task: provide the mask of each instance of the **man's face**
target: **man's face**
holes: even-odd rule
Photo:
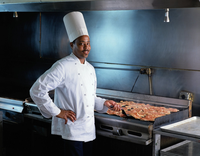
[[[77,56],[81,62],[82,63],[84,63],[85,60],[88,56],[91,48],[90,45],[90,41],[89,36],[85,35],[84,36],[80,36],[80,37],[76,39],[75,44],[71,43],[70,44],[71,47],[75,56]]]

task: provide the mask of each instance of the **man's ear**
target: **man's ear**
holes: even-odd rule
[[[70,46],[73,50],[73,42],[70,42]]]

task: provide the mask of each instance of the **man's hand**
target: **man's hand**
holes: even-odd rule
[[[76,115],[73,111],[69,110],[62,110],[62,108],[60,114],[59,114],[55,117],[61,118],[65,120],[65,124],[67,124],[68,118],[73,122],[76,120]]]
[[[104,105],[108,107],[110,109],[116,111],[120,111],[121,109],[120,105],[115,102],[116,101],[110,100],[106,100],[104,103]]]

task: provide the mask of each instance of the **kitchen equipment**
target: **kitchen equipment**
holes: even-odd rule
[[[115,142],[120,142],[120,141],[128,143],[130,145],[135,146],[136,144],[147,148],[151,147],[151,143],[153,142],[153,130],[172,123],[183,120],[188,118],[189,110],[189,105],[192,103],[188,100],[178,99],[163,97],[148,95],[140,94],[129,92],[117,91],[113,90],[101,89],[98,88],[96,92],[97,96],[107,99],[110,99],[119,102],[123,100],[133,101],[139,103],[143,103],[158,106],[176,108],[180,110],[176,113],[172,113],[168,115],[157,118],[153,121],[143,121],[135,119],[132,117],[127,117],[123,118],[118,116],[106,114],[107,113],[101,114],[103,113],[94,112],[95,116],[95,120],[96,130],[97,136],[102,136],[109,139],[113,139],[118,140]],[[27,118],[44,122],[50,122],[51,119],[46,119],[42,117],[37,107],[32,100],[28,97],[25,101],[24,106],[25,106],[24,115]],[[164,144],[168,144],[172,141],[165,141]],[[150,155],[153,153],[147,153]],[[140,148],[143,150],[145,148]]]
[[[164,126],[160,126],[161,130],[165,131],[179,134],[188,136],[200,138],[200,117],[198,117],[194,116],[194,117],[189,118],[175,123]]]
[[[11,122],[16,124],[18,123],[22,123],[24,122],[24,118],[22,113],[23,113],[24,106],[23,105],[24,101],[19,100],[17,99],[13,99],[2,97],[0,99],[0,110],[2,110],[3,114],[3,120],[6,121]]]
[[[149,104],[156,106],[160,106],[176,108],[180,110],[179,112],[173,113],[170,114],[162,117],[157,118],[154,122],[147,121],[143,121],[128,117],[129,118],[122,118],[114,115],[102,114],[95,112],[95,116],[96,122],[95,120],[97,130],[97,134],[100,135],[112,138],[121,140],[135,143],[145,145],[149,145],[152,141],[152,133],[153,129],[160,127],[164,125],[178,121],[180,121],[188,118],[188,110],[190,102],[187,100],[177,99],[147,95],[140,94],[127,92],[118,91],[102,89],[97,89],[97,96],[108,99],[111,99],[117,102],[124,100],[135,101],[133,102]]]
[[[181,142],[166,148],[161,150],[160,152],[160,156],[199,156],[200,150],[200,144],[198,143],[187,140],[182,142]]]

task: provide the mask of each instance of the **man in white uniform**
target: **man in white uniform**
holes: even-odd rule
[[[90,44],[90,40],[83,16],[80,12],[72,12],[64,16],[63,20],[65,25],[70,42],[71,47],[73,52],[68,56],[58,61],[48,70],[42,75],[38,79],[34,84],[30,90],[30,94],[32,99],[37,105],[41,112],[44,117],[48,118],[52,117],[52,134],[60,135],[65,141],[66,145],[65,147],[66,155],[79,156],[87,156],[91,155],[92,148],[92,142],[96,137],[95,131],[94,116],[94,110],[104,114],[109,108],[118,111],[120,110],[120,106],[111,100],[106,100],[96,96],[96,75],[93,66],[89,64],[86,60],[91,49]],[[54,101],[49,97],[48,92],[55,89]]]

